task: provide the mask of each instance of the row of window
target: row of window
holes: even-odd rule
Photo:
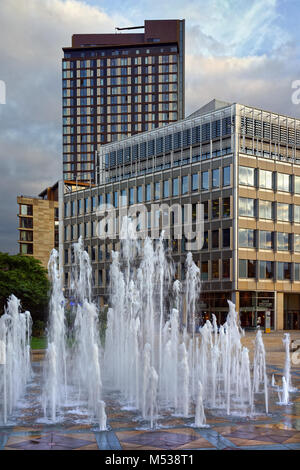
[[[260,188],[265,189],[275,190],[285,192],[292,192],[296,194],[300,194],[300,176],[287,174],[254,168],[239,166],[239,184],[242,185]]]
[[[77,208],[75,199],[69,203],[65,203],[65,209],[64,213],[66,217],[78,215],[83,213],[94,212],[99,205],[110,204],[116,208],[119,206],[127,206],[127,195],[128,197],[128,206],[137,203],[149,202],[153,200],[158,200],[171,197],[176,197],[180,195],[185,195],[191,192],[195,192],[199,190],[199,174],[195,173],[189,176],[176,177],[171,180],[165,180],[161,182],[150,183],[129,188],[128,191],[125,189],[111,193],[102,194],[89,198],[77,199]],[[211,189],[215,189],[220,188],[220,169],[212,170],[211,177]],[[205,191],[210,189],[209,180],[209,171],[201,172],[201,189]],[[230,186],[230,167],[223,167],[222,178],[222,187]]]
[[[113,58],[109,59],[102,59],[98,62],[94,59],[90,60],[86,59],[89,52],[87,51],[78,57],[86,58],[84,60],[80,59],[80,68],[91,68],[99,66],[104,67],[110,66],[113,67],[123,66],[132,65],[141,65],[140,63],[142,60],[145,65],[152,64],[155,62],[160,62],[163,64],[173,63],[177,63],[177,56],[173,54],[171,55],[158,56],[156,55],[145,57],[132,57],[129,62],[128,58],[123,58],[117,59]],[[63,69],[76,68],[77,61],[63,61]],[[92,57],[98,55],[102,56],[106,55],[108,51],[94,51],[90,53]],[[122,54],[127,55],[129,51],[121,51],[113,50],[114,55],[118,55]],[[171,48],[171,52],[177,52],[177,47]],[[148,49],[142,53],[150,54],[150,49]],[[65,58],[71,58],[71,54],[65,54]],[[141,50],[136,50],[136,54],[140,54]],[[164,52],[163,48],[160,52]],[[73,58],[75,55],[73,52]]]
[[[222,279],[225,280],[231,280],[231,259],[225,259],[221,260],[205,261],[200,263],[201,281],[218,280]],[[110,281],[110,267],[105,269],[98,269],[98,280],[96,280],[98,286],[108,286]],[[176,278],[180,277],[183,281],[185,279],[186,269],[185,263],[182,263],[180,267],[177,263],[175,276]],[[95,247],[91,247],[91,257],[95,256]],[[68,259],[68,252],[66,249],[65,254],[65,262],[67,265]],[[178,272],[180,268],[180,276]],[[66,283],[68,282],[66,278]],[[95,272],[94,275],[95,278]]]
[[[218,250],[222,248],[231,248],[231,228],[226,228],[224,229],[219,229],[208,231],[204,231],[203,236],[203,243],[202,250]],[[64,241],[76,241],[81,235],[85,238],[96,237],[97,226],[97,222],[93,220],[93,222],[74,225],[68,225],[64,227]],[[172,246],[170,247],[173,252],[179,252],[179,247],[181,244],[181,250],[183,253],[186,249],[187,240],[184,236],[181,240],[172,239]],[[154,227],[159,228],[159,217],[157,217],[154,222]],[[149,218],[147,223],[148,229],[151,228]],[[101,251],[98,252],[100,261],[102,258]],[[139,226],[137,226],[137,231],[139,230]]]
[[[247,229],[239,228],[239,248],[254,248],[268,250],[285,251],[300,252],[300,234],[295,234],[280,232],[276,232],[260,230]]]
[[[300,223],[300,205],[284,203],[274,202],[265,200],[239,197],[239,216],[246,217],[255,217],[259,219],[269,220],[276,221]]]
[[[277,142],[280,141],[285,144],[287,143],[290,145],[300,145],[300,130],[295,129],[294,125],[289,128],[285,126],[246,117],[241,116],[241,133],[243,134],[262,139],[272,140]]]
[[[248,260],[240,259],[239,262],[239,279],[259,279],[264,280],[268,279],[279,280],[289,280],[300,281],[300,263],[277,262],[267,261]]]
[[[106,164],[113,166],[117,163],[126,162],[126,161],[130,162],[132,156],[132,160],[139,158],[145,158],[163,153],[167,153],[175,150],[223,136],[231,133],[231,123],[230,118],[224,118],[224,119],[205,124],[171,134],[151,140],[145,141],[135,145],[110,152],[105,155]],[[223,151],[219,150],[220,154],[215,156],[221,156]]]

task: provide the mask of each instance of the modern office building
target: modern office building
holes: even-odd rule
[[[62,61],[63,115],[63,180],[73,181],[95,182],[95,152],[101,145],[164,125],[184,118],[184,80],[185,20],[146,20],[143,26],[124,28],[116,28],[116,34],[76,34],[72,36],[72,46],[63,48],[64,56]],[[144,30],[139,32],[123,32],[123,30]]]
[[[207,318],[215,314],[219,323],[224,322],[228,310],[227,299],[234,300],[243,327],[254,328],[259,324],[264,326],[266,314],[270,313],[272,329],[300,329],[300,120],[236,103],[227,103],[214,100],[184,120],[100,147],[97,164],[97,185],[84,190],[71,191],[65,186],[62,247],[64,262],[66,294],[68,294],[72,255],[71,245],[81,235],[91,258],[94,276],[94,294],[100,305],[107,302],[111,249],[119,250],[119,240],[100,240],[97,236],[97,207],[104,202],[113,204],[117,217],[124,205],[144,204],[150,212],[154,204],[191,205],[194,223],[197,204],[202,203],[204,210],[204,243],[202,249],[193,251],[193,258],[201,270],[202,292],[197,311]],[[165,240],[176,266],[176,276],[184,282],[185,273],[186,239],[177,240],[174,236],[174,221],[170,214],[171,240]],[[147,229],[162,228],[161,210],[158,215],[148,219]],[[185,209],[181,212],[185,218]]]
[[[18,196],[17,201],[19,208],[18,216],[19,220],[19,225],[18,229],[19,235],[18,239],[19,247],[19,253],[23,255],[30,255],[40,260],[45,268],[47,267],[51,250],[58,247],[59,216],[58,201],[58,182],[51,187],[47,188],[40,193],[38,197],[34,196]]]

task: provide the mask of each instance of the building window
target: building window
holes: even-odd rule
[[[143,202],[142,186],[138,186],[137,189],[137,202],[139,203]]]
[[[291,278],[291,267],[290,263],[286,262],[278,262],[277,265],[277,279],[280,280],[290,280]]]
[[[151,199],[151,184],[146,184],[145,191],[145,195],[146,201],[150,201]]]
[[[300,235],[298,234],[294,234],[294,251],[296,252],[300,252]]]
[[[208,171],[205,171],[201,173],[201,189],[204,190],[208,190],[209,188],[209,175]]]
[[[215,219],[219,218],[220,214],[219,207],[219,199],[217,199],[212,201],[212,218]]]
[[[231,184],[231,175],[230,166],[228,166],[223,168],[223,187],[230,186]]]
[[[100,269],[98,271],[98,285],[101,286],[103,285],[103,271],[104,270]]]
[[[285,221],[289,222],[290,220],[290,208],[289,204],[279,203],[277,203],[277,220],[281,221]]]
[[[203,234],[203,243],[202,250],[207,250],[208,248],[208,231],[205,231]]]
[[[300,176],[296,176],[295,174],[294,179],[294,193],[299,194],[300,194]]]
[[[216,169],[212,170],[212,187],[213,189],[221,187],[220,186],[220,171],[219,169]]]
[[[259,234],[259,248],[261,249],[265,249],[272,250],[273,248],[273,239],[272,232],[268,231],[260,231]]]
[[[225,228],[227,229],[223,229],[223,248],[229,248],[230,246],[230,228]]]
[[[300,223],[300,206],[298,205],[294,205],[294,222],[296,223]]]
[[[114,207],[117,208],[118,206],[118,191],[114,191]]]
[[[25,244],[23,243],[19,246],[21,246],[21,254],[33,254],[33,244]]]
[[[185,194],[188,193],[188,176],[182,176],[181,184],[182,186],[181,190],[181,194]]]
[[[272,279],[274,275],[274,273],[273,262],[269,261],[260,261],[259,268],[259,278],[262,279]]]
[[[134,188],[132,187],[130,188],[129,189],[129,205],[135,204],[134,203]]]
[[[219,230],[212,230],[212,249],[218,249],[219,247]]]
[[[222,261],[222,278],[225,279],[230,279],[230,259],[227,259]]]
[[[161,199],[160,198],[160,182],[155,182],[155,192],[154,196],[155,200]]]
[[[33,206],[31,205],[20,204],[20,214],[26,216],[26,215],[31,216],[33,215]]]
[[[253,186],[255,185],[255,172],[254,168],[252,168],[240,166],[239,169],[239,183],[240,185]]]
[[[64,203],[64,216],[67,217],[69,216],[69,212],[68,208],[69,210],[69,205],[68,203]]]
[[[33,227],[33,220],[32,218],[22,217],[20,219],[20,227],[23,228],[28,229],[32,229]]]
[[[219,279],[219,260],[215,260],[213,261],[212,262],[212,279]]]
[[[294,263],[294,280],[296,281],[300,281],[300,264],[298,263]]]
[[[20,234],[20,240],[23,241],[33,241],[33,232],[31,231],[22,231],[21,229]]]
[[[289,249],[289,234],[287,233],[278,232],[277,235],[277,250],[280,251],[288,251]]]
[[[259,218],[271,220],[272,218],[272,202],[270,201],[260,200],[259,203]]]
[[[222,201],[223,209],[223,218],[230,218],[230,197],[226,198],[223,198],[223,203]]]
[[[178,181],[179,183],[178,178],[179,177],[173,179],[173,197],[176,196],[178,196],[179,192]]]
[[[239,214],[240,216],[249,217],[255,217],[255,201],[254,199],[244,198],[239,198]]]
[[[239,229],[239,247],[252,248],[256,247],[255,246],[255,231],[252,229]]]
[[[277,173],[277,191],[291,192],[290,191],[290,175],[287,174]]]
[[[264,170],[260,170],[259,173],[259,187],[263,189],[273,189],[273,181],[272,172],[270,171]]]
[[[208,279],[208,261],[206,261],[201,263],[201,278],[203,281],[207,281]]]
[[[165,198],[169,197],[169,181],[167,180],[166,179],[163,183],[163,197]]]
[[[196,174],[192,174],[192,191],[197,191],[198,189],[198,173],[194,173]]]
[[[239,262],[239,278],[245,278],[243,279],[252,278],[250,279],[256,278],[256,261],[254,260],[246,260],[240,259]]]

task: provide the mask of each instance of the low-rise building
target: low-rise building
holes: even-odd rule
[[[202,203],[204,218],[204,242],[202,248],[193,251],[193,258],[201,270],[202,292],[197,308],[205,319],[215,314],[220,324],[225,320],[228,310],[227,299],[234,301],[243,327],[254,328],[258,325],[264,326],[266,315],[270,315],[272,329],[300,329],[300,120],[290,117],[244,105],[214,100],[184,120],[100,147],[98,155],[95,186],[79,191],[71,191],[66,188],[63,197],[63,225],[61,245],[65,275],[66,294],[69,286],[73,244],[81,235],[91,258],[95,285],[94,294],[100,304],[107,303],[111,251],[120,249],[120,240],[98,239],[96,227],[98,222],[97,209],[100,204],[109,203],[115,208],[117,220],[124,205],[144,204],[150,212],[155,204],[180,205],[185,218],[184,205],[191,205],[194,223],[197,203]],[[172,255],[176,268],[176,277],[184,281],[185,276],[186,240],[174,238],[174,221],[169,220],[172,234],[166,245]],[[154,223],[162,231],[162,216],[147,219],[149,234]]]

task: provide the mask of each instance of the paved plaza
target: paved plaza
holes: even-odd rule
[[[109,431],[99,432],[96,423],[91,424],[89,418],[73,409],[67,409],[61,422],[54,425],[45,422],[39,401],[39,388],[34,381],[28,388],[28,396],[24,397],[24,404],[13,417],[10,425],[0,428],[0,450],[139,450],[281,450],[300,450],[300,363],[291,364],[292,385],[299,390],[289,396],[293,404],[286,406],[278,405],[278,395],[274,388],[269,391],[270,411],[267,416],[264,412],[263,394],[259,395],[256,407],[257,414],[252,419],[232,416],[206,410],[207,428],[192,428],[193,418],[183,418],[170,415],[161,416],[154,431],[147,429],[147,423],[141,420],[137,412],[120,405],[117,394],[112,393],[104,397],[108,419]],[[281,384],[285,358],[284,347],[282,342],[283,332],[263,335],[266,350],[268,379],[270,383],[273,375],[277,384]],[[242,340],[243,344],[249,348],[251,360],[255,333],[247,333]],[[40,372],[43,353],[34,353],[33,358],[33,368],[37,376]],[[300,338],[300,332],[290,332],[292,341]]]

